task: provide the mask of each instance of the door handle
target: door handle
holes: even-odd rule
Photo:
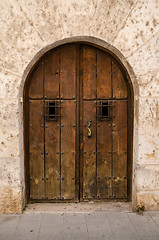
[[[90,128],[91,126],[91,120],[88,120],[88,126],[87,124],[88,134],[89,139],[90,138],[92,134],[92,132]]]

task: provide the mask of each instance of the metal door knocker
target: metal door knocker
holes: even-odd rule
[[[91,124],[91,120],[88,120],[88,127],[87,125],[88,133],[88,137],[90,138],[92,134],[92,132],[90,128]]]

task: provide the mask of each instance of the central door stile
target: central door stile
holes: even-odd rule
[[[80,198],[80,45],[78,44],[76,44],[76,158],[75,175],[75,185],[76,185],[75,200],[77,202],[79,202]]]
[[[60,52],[60,88],[61,110],[61,200],[65,201],[67,200],[71,200],[75,201],[76,197],[76,186],[75,182],[76,175],[75,177],[76,167],[76,126],[77,128],[76,120],[77,122],[76,115],[77,107],[76,84],[76,72],[77,62],[76,64],[77,54],[76,45],[72,44],[73,45],[65,45],[61,47]]]
[[[81,61],[82,75],[82,83],[81,100],[81,108],[80,117],[82,118],[81,131],[82,137],[81,141],[82,147],[81,153],[82,169],[82,189],[83,187],[82,196],[82,200],[88,200],[94,198],[95,200],[97,193],[97,180],[96,176],[97,172],[96,164],[97,166],[96,157],[96,49],[90,46],[82,45],[82,57]]]
[[[83,199],[83,71],[82,62],[83,56],[82,45],[79,45],[79,97],[78,95],[79,103],[79,137],[79,199],[82,203]]]

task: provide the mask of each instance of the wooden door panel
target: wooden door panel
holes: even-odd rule
[[[112,182],[111,178],[112,174],[112,154],[111,156],[112,148],[112,133],[111,129],[112,125],[111,123],[111,119],[105,120],[101,118],[98,117],[97,128],[97,194],[98,198],[111,198],[112,196]],[[98,114],[99,116],[101,110],[98,106]],[[112,114],[112,113],[113,112],[109,113]]]
[[[100,99],[107,99],[111,98],[112,94],[111,79],[111,60],[109,56],[105,53],[101,51],[99,51],[97,55],[97,98]]]
[[[44,62],[44,94],[45,98],[50,99],[55,99],[59,97],[59,50],[56,50],[52,52],[48,54],[48,55]]]
[[[112,76],[113,92],[113,98],[127,98],[127,88],[125,80],[121,71],[117,65],[117,64],[112,61]]]
[[[61,98],[66,99],[72,99],[76,97],[76,46],[74,45],[65,45],[61,47],[60,52],[60,74]]]
[[[54,120],[49,120],[48,118],[44,118],[46,119],[45,124],[45,165],[46,185],[46,198],[51,199],[60,199],[60,177],[61,173],[60,166],[60,110],[59,101],[55,104],[57,105],[57,109],[56,110],[58,115],[56,119]]]
[[[33,100],[29,104],[29,160],[30,182],[30,199],[61,200],[74,200],[78,198],[78,190],[81,188],[80,197],[85,200],[92,199],[123,198],[127,198],[127,174],[128,170],[127,157],[127,84],[120,68],[112,57],[103,51],[92,46],[81,44],[66,44],[48,53],[35,68],[34,72],[31,75],[31,80],[28,92],[28,97]],[[55,101],[62,105],[58,113],[59,116],[55,119],[49,120],[44,114],[41,98],[44,102]],[[114,107],[110,107],[110,118],[104,119],[99,114],[98,102],[105,102],[114,101]],[[91,136],[88,136],[88,124],[90,120]],[[81,176],[78,178],[79,172]]]
[[[36,69],[31,75],[31,79],[29,89],[29,98],[42,98],[43,96],[43,62],[41,62],[36,68]]]
[[[88,46],[84,46],[83,49],[82,67],[83,69],[83,98],[86,99],[91,99],[96,98],[96,49]]]
[[[30,198],[33,199],[40,199],[45,198],[44,174],[44,130],[43,125],[44,127],[43,110],[43,105],[41,100],[33,100],[29,102],[29,143],[30,141],[29,150],[29,157],[30,165],[29,163],[30,173]]]
[[[76,150],[76,102],[72,100],[64,100],[61,104],[62,108],[61,109],[61,195],[62,199],[75,199],[75,170]]]
[[[114,177],[113,184],[113,190],[115,198],[126,198],[127,196],[127,101],[125,100],[121,100],[117,101],[117,99],[114,104],[115,105],[113,111],[114,109],[113,128],[113,179]]]
[[[83,159],[83,198],[95,198],[97,193],[96,192],[96,101],[84,101],[83,106],[83,148],[84,152]],[[92,132],[90,137],[88,137],[88,121],[91,120],[91,124],[90,128]]]

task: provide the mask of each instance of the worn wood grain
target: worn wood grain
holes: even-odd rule
[[[36,66],[34,71],[33,72],[30,77],[31,78],[30,82],[29,91],[29,97],[32,98],[43,98],[43,62],[41,62],[37,65],[39,66]]]
[[[95,192],[97,191],[96,186],[96,101],[84,101],[83,112],[83,148],[84,152],[83,159],[83,197],[86,198],[95,198],[97,193]],[[91,127],[90,125],[91,133],[91,137],[88,137],[88,121],[91,120]]]
[[[98,117],[97,120],[97,168],[97,192],[98,198],[111,198],[112,196],[112,179],[111,181],[112,173],[112,136],[111,138],[112,132],[112,128],[111,119],[109,120],[102,120],[102,119]],[[100,113],[101,109],[102,108],[98,107],[97,112],[98,116]],[[96,103],[99,105],[100,103],[101,102]]]
[[[127,196],[127,101],[125,100],[116,100],[114,104],[114,108],[113,129],[113,179],[113,193],[115,198],[126,198]]]
[[[61,188],[60,179],[61,172],[60,167],[60,108],[59,108],[56,109],[58,116],[57,117],[57,121],[55,120],[48,121],[46,117],[45,120],[45,166],[46,184],[46,198],[51,199],[60,199],[60,186]],[[60,105],[59,101],[55,104],[59,107],[60,107]]]
[[[78,200],[79,196],[81,200],[114,198],[118,199],[127,198],[128,160],[128,152],[127,141],[128,137],[127,84],[124,78],[123,72],[117,62],[107,53],[92,46],[81,44],[66,44],[46,54],[36,67],[30,77],[30,85],[28,94],[32,101],[29,105],[29,124],[33,124],[33,128],[29,128],[29,149],[32,153],[29,157],[29,163],[30,179],[30,192],[31,198],[37,199],[54,200]],[[36,99],[40,99],[44,102],[52,100],[61,103],[61,113],[59,107],[58,118],[54,119],[45,118],[41,101]],[[99,108],[97,104],[107,103],[111,100],[111,107],[105,108],[105,115],[109,109],[108,117],[104,119],[104,108]],[[88,136],[88,121],[91,120],[91,137]]]
[[[96,49],[89,46],[83,46],[83,57],[82,61],[83,75],[83,98],[86,99],[91,99],[96,98]]]
[[[44,96],[48,99],[55,99],[59,97],[59,50],[54,50],[54,51],[48,54],[48,56],[46,56],[44,63]]]
[[[125,82],[124,77],[120,69],[117,64],[113,61],[112,62],[112,77],[113,93],[113,98],[127,98],[127,91],[126,80]]]
[[[72,45],[65,45],[61,47],[60,52],[60,89],[61,95],[60,97],[64,99],[71,99],[76,97],[76,45]]]
[[[75,197],[75,172],[76,148],[75,150],[76,142],[76,102],[72,100],[64,100],[62,104],[61,102],[62,109],[61,107],[61,112],[62,116],[61,117],[61,197],[64,199],[74,199]]]
[[[42,126],[44,125],[43,110],[43,104],[41,100],[32,100],[29,104],[29,140],[30,144],[29,145],[29,150],[30,180],[30,198],[33,199],[41,199],[45,197],[45,193],[44,172],[44,129]]]
[[[111,75],[111,60],[109,56],[105,53],[101,51],[98,51],[97,54],[97,98],[100,99],[108,99],[112,97],[112,92]]]

